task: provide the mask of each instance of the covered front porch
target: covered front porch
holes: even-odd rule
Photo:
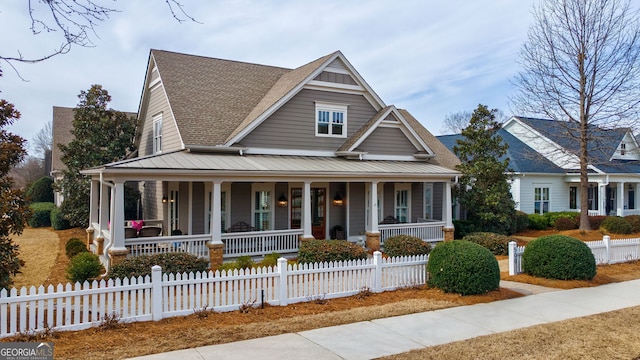
[[[597,176],[590,175],[589,179],[588,194],[588,212],[590,216],[617,216],[640,215],[638,187],[640,184],[640,179],[630,175],[620,176],[605,175]],[[580,211],[580,188],[579,179],[570,176],[569,181],[569,206],[570,210]]]
[[[321,163],[322,171],[294,171],[285,175],[271,172],[235,171],[222,173],[213,170],[189,171],[164,170],[157,173],[138,168],[133,171],[121,171],[122,163],[88,171],[92,176],[90,226],[88,231],[95,250],[112,264],[125,257],[176,251],[191,253],[210,260],[213,266],[227,259],[243,256],[259,257],[275,252],[285,255],[297,252],[299,242],[309,239],[334,239],[350,241],[372,249],[380,249],[388,237],[402,234],[413,235],[429,242],[438,242],[453,234],[451,211],[451,181],[457,174],[448,169],[422,162],[404,162],[401,166],[381,171],[380,163],[396,163],[400,162],[354,161],[335,159],[322,159],[336,166],[347,162],[351,169],[329,171]],[[125,182],[135,182],[142,193],[142,219],[124,219],[124,204]],[[278,167],[286,157],[279,157],[272,167]],[[234,156],[234,159],[244,159],[248,156]],[[209,154],[208,159],[221,159]]]

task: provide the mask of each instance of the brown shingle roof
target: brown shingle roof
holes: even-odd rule
[[[182,138],[185,145],[213,146],[222,144],[238,127],[249,114],[265,97],[282,76],[292,70],[283,68],[177,53],[152,49],[151,54],[157,67],[172,108]]]
[[[417,120],[406,110],[402,109],[398,109],[402,116],[405,118],[427,145],[436,155],[435,159],[431,160],[430,162],[452,169],[458,164],[460,163],[459,159],[443,144],[433,135]]]

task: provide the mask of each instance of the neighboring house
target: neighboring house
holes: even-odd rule
[[[52,131],[53,129],[52,140],[53,142],[51,159],[51,170],[50,174],[56,183],[62,180],[63,172],[66,168],[65,164],[61,161],[62,153],[58,145],[59,144],[67,145],[73,138],[71,131],[73,128],[74,112],[73,108],[53,106],[53,110]],[[63,196],[60,192],[54,191],[54,203],[58,206],[62,205]]]
[[[517,209],[527,213],[539,213],[562,211],[579,211],[582,205],[580,201],[580,182],[577,131],[567,129],[566,125],[556,121],[523,117],[512,117],[503,126],[498,133],[509,146],[508,155],[514,175],[511,190]],[[588,209],[590,215],[617,215],[622,216],[640,213],[638,202],[638,186],[640,182],[640,154],[637,141],[630,129],[622,128],[608,130],[593,126],[590,131],[591,137],[588,148],[590,159],[589,172]],[[455,144],[455,137],[461,138],[461,134],[437,137],[451,150]]]
[[[212,264],[220,263],[223,256],[258,255],[296,251],[299,240],[336,238],[365,243],[374,249],[390,235],[413,234],[430,241],[440,241],[452,234],[450,183],[459,173],[453,169],[458,159],[407,111],[385,104],[341,53],[335,52],[295,69],[290,69],[155,50],[151,50],[139,109],[140,133],[137,157],[83,171],[92,176],[92,189],[90,229],[100,252],[116,261],[127,255],[141,253],[143,248],[154,253],[178,241],[167,242],[161,235],[179,234],[180,249],[210,257]],[[125,226],[123,215],[123,184],[127,181],[140,181],[145,224],[152,224],[161,236],[128,238],[136,233]]]
[[[52,135],[51,166],[50,174],[53,178],[55,183],[63,179],[63,171],[66,170],[66,166],[62,161],[62,151],[60,150],[59,145],[66,145],[73,140],[73,136],[71,132],[73,129],[73,123],[75,115],[74,108],[53,106]],[[54,202],[56,206],[60,206],[64,199],[62,193],[54,191]],[[134,117],[138,115],[135,113],[127,112],[128,117]]]

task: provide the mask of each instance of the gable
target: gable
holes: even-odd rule
[[[631,131],[628,131],[624,136],[617,146],[614,153],[611,158],[617,160],[640,160],[640,156],[637,142]]]
[[[400,128],[384,127],[378,127],[359,145],[356,151],[366,152],[370,154],[401,155],[411,156],[420,150],[409,140],[404,132]]]

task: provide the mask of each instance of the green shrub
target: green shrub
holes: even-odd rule
[[[614,216],[609,216],[602,222],[601,227],[605,229],[607,232],[615,234],[630,234],[633,230],[632,225],[625,218]]]
[[[251,257],[252,256],[241,256],[236,259],[236,264],[237,268],[242,269],[248,269],[252,268],[255,264],[255,263]]]
[[[367,253],[362,247],[343,240],[309,240],[301,243],[299,247],[298,258],[299,263],[312,263],[319,262],[342,261],[360,259],[367,259]]]
[[[588,217],[590,222],[591,228],[594,230],[598,230],[601,226],[602,222],[607,218],[607,216],[599,215],[595,216],[590,216]]]
[[[535,276],[553,279],[570,280],[590,280],[596,275],[596,266],[594,257],[591,251],[587,245],[581,241],[574,238],[562,235],[549,235],[535,239],[528,243],[523,254],[523,266],[525,273]]]
[[[264,256],[263,260],[260,261],[257,265],[261,267],[273,267],[277,266],[277,260],[281,257],[283,257],[278,253],[274,252],[272,253]]]
[[[234,261],[230,261],[232,262],[226,262],[221,265],[220,264],[216,270],[221,271],[219,272],[225,271],[228,273],[234,270],[239,269],[236,262]]]
[[[514,223],[512,231],[512,233],[517,233],[525,230],[529,227],[529,223],[528,214],[525,213],[521,211],[516,211],[516,213],[514,217]]]
[[[392,257],[420,255],[427,255],[431,250],[431,245],[418,237],[406,235],[397,235],[385,239],[384,244],[384,251],[387,255]]]
[[[528,217],[529,224],[529,228],[535,230],[544,230],[548,229],[550,224],[549,225],[548,219],[542,215],[536,214],[529,214]]]
[[[104,267],[102,265],[98,256],[89,252],[82,252],[71,258],[70,262],[67,268],[67,278],[73,282],[82,282],[96,278],[104,271]]]
[[[577,229],[579,224],[578,223],[575,219],[563,217],[559,217],[561,218],[557,218],[554,222],[554,229],[558,231],[561,231]]]
[[[625,218],[632,226],[632,232],[637,233],[635,232],[640,232],[640,215],[627,215],[629,216],[625,216]]]
[[[456,239],[460,239],[467,235],[468,234],[476,231],[475,226],[473,222],[468,220],[453,220],[454,230],[454,238]]]
[[[38,202],[30,204],[30,208],[32,211],[32,215],[28,221],[29,226],[34,227],[47,227],[51,226],[51,211],[55,208],[55,204],[48,202]]]
[[[494,255],[487,249],[477,244],[461,240],[440,243],[432,250],[427,267],[429,274],[428,286],[439,288],[446,292],[458,293],[464,295],[482,294],[499,288],[500,272],[498,263]]]
[[[25,194],[28,200],[33,203],[42,202],[54,202],[53,179],[49,177],[45,176],[37,180],[28,187]]]
[[[209,266],[208,260],[200,258],[192,254],[176,252],[140,256],[127,258],[120,263],[113,266],[109,275],[112,278],[126,278],[150,275],[152,266],[157,265],[161,266],[163,273],[173,274],[180,273],[203,272],[208,270]]]
[[[508,243],[513,239],[507,236],[499,234],[486,232],[477,232],[469,234],[462,239],[468,241],[475,243],[486,248],[490,251],[495,255],[508,255]]]
[[[555,224],[556,220],[560,218],[565,218],[572,219],[575,221],[579,220],[580,213],[573,211],[566,211],[564,212],[548,212],[543,215],[548,220],[548,224],[551,225]]]
[[[88,250],[84,242],[78,238],[71,238],[66,242],[65,247],[65,251],[68,258],[70,259],[82,252],[88,252]]]
[[[54,230],[65,230],[70,228],[71,227],[69,221],[65,219],[61,212],[59,208],[58,209],[57,207],[52,210],[50,214],[50,218],[51,226],[52,226]]]

